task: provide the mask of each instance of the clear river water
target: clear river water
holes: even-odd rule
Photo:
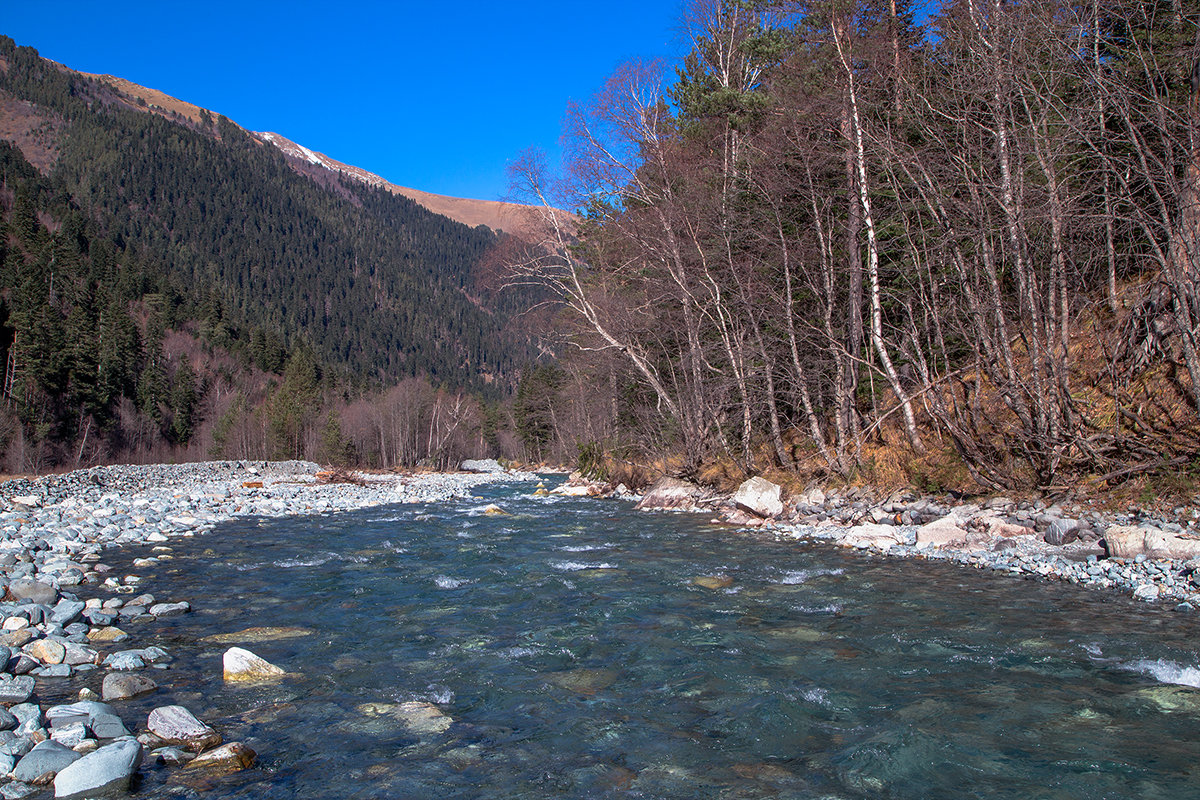
[[[340,515],[228,523],[192,540],[173,541],[174,558],[147,572],[146,588],[165,600],[189,600],[195,613],[130,628],[138,646],[161,643],[176,657],[171,671],[152,674],[164,688],[119,707],[131,727],[155,706],[176,702],[260,754],[256,768],[216,779],[177,769],[144,767],[139,794],[207,798],[760,798],[1200,798],[1200,691],[1179,683],[1199,684],[1196,618],[1102,592],[983,573],[949,563],[888,559],[713,526],[696,515],[643,514],[618,501],[531,497],[531,484],[485,487],[482,498],[436,505],[388,506]],[[228,644],[203,640],[254,626],[293,627],[292,637],[242,644],[293,674],[275,684],[241,687],[222,683],[221,656]],[[411,700],[429,703],[451,720],[428,716],[416,725],[401,712]],[[144,549],[107,555],[121,569]],[[510,515],[482,513],[494,501]]]

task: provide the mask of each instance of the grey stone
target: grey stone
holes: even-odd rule
[[[92,608],[90,609],[85,609],[82,613],[83,618],[87,619],[93,626],[106,626],[110,625],[118,619],[118,612],[114,610],[104,610]]]
[[[63,663],[68,665],[75,666],[86,664],[94,664],[98,657],[98,651],[81,643],[68,641],[63,643],[65,651]]]
[[[48,665],[34,671],[35,675],[40,678],[67,678],[71,676],[73,672],[72,666],[65,664],[56,664],[52,665]]]
[[[57,600],[59,591],[53,586],[38,581],[21,578],[10,582],[8,589],[13,598],[18,601],[29,600],[39,604],[53,605]]]
[[[103,664],[113,670],[135,670],[144,668],[146,665],[139,652],[130,650],[132,651],[122,651],[111,654],[104,659]]]
[[[12,706],[9,710],[18,721],[23,724],[35,719],[40,724],[43,718],[42,709],[35,703],[23,703]]]
[[[169,662],[171,658],[168,652],[163,648],[156,646],[150,646],[139,651],[139,655],[145,662],[155,664]]]
[[[16,758],[20,758],[31,750],[34,745],[33,741],[27,738],[13,736],[13,738],[0,740],[0,754],[10,755]],[[13,732],[5,732],[11,736]]]
[[[47,710],[46,715],[52,728],[56,729],[78,722],[84,722],[97,738],[106,739],[124,736],[129,734],[122,721],[111,706],[95,701],[79,701],[71,704],[56,706]]]
[[[17,704],[26,702],[33,694],[35,687],[35,679],[26,675],[12,676],[0,675],[0,703],[7,704]]]
[[[1077,520],[1053,517],[1048,522],[1043,538],[1046,543],[1056,546],[1060,546],[1071,543],[1079,538],[1081,526]]]
[[[81,601],[62,598],[54,607],[51,612],[50,619],[54,622],[64,626],[68,625],[79,619],[85,607],[85,603]]]
[[[17,719],[8,709],[0,708],[0,730],[10,730],[14,729],[19,725],[19,721]]]
[[[150,614],[156,617],[167,617],[179,615],[187,613],[191,611],[191,606],[187,601],[172,603],[160,603],[150,606],[148,610]]]
[[[26,675],[40,666],[40,662],[31,656],[22,652],[18,652],[7,664],[6,669],[14,675]]]
[[[4,800],[23,800],[23,798],[30,797],[42,791],[40,787],[19,781],[14,781],[0,788],[0,797]]]
[[[150,754],[154,761],[158,764],[170,766],[180,766],[185,764],[195,758],[195,754],[189,753],[177,747],[171,746],[169,747],[162,747],[152,751]]]
[[[151,692],[158,688],[154,681],[144,676],[128,673],[108,673],[102,683],[102,696],[104,701],[127,699]]]
[[[80,744],[85,740],[89,738],[89,730],[84,722],[76,722],[53,730],[50,735],[52,740],[71,748],[73,748]]]
[[[74,762],[58,773],[54,780],[55,798],[73,797],[85,795],[89,797],[103,795],[127,790],[133,775],[141,764],[142,756],[142,745],[134,740],[124,740],[104,746]]]
[[[151,732],[169,744],[181,745],[190,751],[199,752],[221,743],[221,737],[211,727],[198,720],[190,711],[182,706],[174,705],[154,709],[148,717],[147,726]]]
[[[52,740],[48,740],[39,743],[28,753],[20,759],[13,771],[14,778],[19,781],[32,782],[47,773],[57,773],[73,762],[79,759],[80,755],[66,746]]]

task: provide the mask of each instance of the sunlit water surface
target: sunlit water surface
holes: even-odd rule
[[[147,765],[139,791],[144,794],[225,798],[1077,798],[1199,798],[1200,691],[1174,683],[1200,683],[1194,618],[1103,593],[979,573],[956,565],[877,558],[710,526],[697,516],[640,514],[621,502],[531,497],[526,484],[488,489],[484,498],[432,506],[392,506],[341,515],[227,524],[195,540],[173,542],[175,558],[150,571],[145,586],[163,599],[191,601],[194,614],[133,627],[139,646],[161,642],[177,657],[159,692],[120,706],[129,723],[142,722],[153,706],[176,702],[261,754],[257,768],[222,778]],[[240,688],[222,683],[221,645],[201,639],[253,626],[306,628],[308,635],[243,645],[294,674],[275,685]],[[393,712],[399,702],[428,701],[454,720],[445,731],[415,731]],[[108,558],[120,566],[147,551],[127,551]],[[511,516],[482,514],[487,502],[499,502]]]

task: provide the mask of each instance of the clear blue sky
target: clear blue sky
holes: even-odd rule
[[[602,3],[408,2],[269,2],[210,0],[204,3],[76,0],[0,0],[0,32],[76,70],[116,75],[221,113],[249,129],[274,131],[339,160],[374,172],[400,185],[457,196],[496,200],[507,192],[506,163],[532,145],[555,154],[566,103],[588,98],[620,62],[632,57],[677,57],[683,53],[677,26],[681,0],[611,0]]]

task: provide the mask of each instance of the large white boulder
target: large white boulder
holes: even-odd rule
[[[1155,559],[1178,559],[1185,560],[1200,556],[1200,539],[1189,538],[1150,527],[1115,526],[1107,529],[1104,538],[1109,556],[1114,557],[1133,558],[1140,555]]]
[[[916,545],[917,549],[938,548],[960,546],[967,543],[968,533],[959,525],[960,521],[956,515],[951,514],[919,527],[916,536]]]
[[[838,541],[841,546],[862,549],[871,549],[886,550],[904,543],[900,531],[894,527],[880,524],[869,523],[850,527]]]
[[[778,485],[761,477],[756,476],[749,479],[741,484],[732,499],[737,507],[763,518],[774,518],[779,516],[783,513],[784,507],[781,498],[782,488]]]
[[[636,507],[639,510],[669,510],[682,509],[691,510],[695,508],[697,499],[702,496],[703,490],[695,484],[677,478],[663,477],[650,487]]]

